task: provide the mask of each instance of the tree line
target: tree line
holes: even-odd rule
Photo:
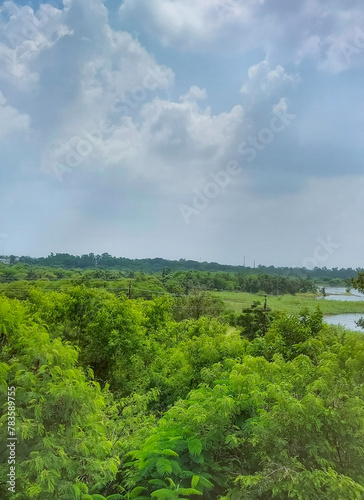
[[[140,297],[150,298],[155,294],[187,295],[194,290],[217,291],[230,291],[254,293],[261,292],[274,295],[291,294],[310,292],[314,294],[317,290],[317,283],[309,278],[300,278],[292,276],[281,276],[265,274],[248,274],[244,272],[236,273],[201,271],[180,271],[174,272],[168,268],[164,268],[161,273],[148,274],[143,272],[127,270],[121,271],[102,269],[67,269],[18,263],[13,265],[0,264],[0,290],[4,290],[10,296],[22,298],[33,286],[49,290],[58,290],[65,287],[84,283],[87,287],[103,288],[117,293],[132,287],[133,298]]]
[[[160,273],[165,269],[173,271],[189,271],[187,270],[218,272],[253,274],[264,274],[284,276],[288,277],[291,276],[303,278],[308,277],[312,279],[326,280],[335,279],[344,280],[355,277],[363,269],[341,268],[326,269],[327,267],[310,269],[299,267],[279,267],[259,265],[256,268],[242,265],[225,265],[214,262],[201,262],[183,259],[175,260],[171,260],[160,258],[133,259],[122,257],[116,257],[106,253],[100,255],[92,253],[77,256],[66,253],[52,253],[46,257],[38,257],[22,256],[18,257],[14,255],[2,257],[9,258],[11,265],[17,262],[41,266],[58,267],[68,269],[81,268],[79,269],[95,268],[139,271],[151,274],[156,273]]]

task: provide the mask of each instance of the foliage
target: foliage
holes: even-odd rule
[[[220,300],[206,290],[212,287],[234,290],[239,283],[255,283],[255,275],[239,276],[226,272],[174,271],[173,266],[152,277],[138,271],[86,269],[88,261],[85,257],[83,271],[16,264],[4,268],[17,271],[8,274],[1,285],[4,294],[21,294],[22,302],[0,296],[0,393],[5,410],[7,386],[16,386],[17,483],[15,499],[105,500],[246,499],[348,500],[364,498],[364,336],[326,325],[314,295],[269,296],[266,312],[258,302],[249,307],[254,296],[245,293],[245,311],[239,315],[223,311]],[[6,489],[7,451],[2,449],[0,498],[10,498]],[[0,420],[0,438],[7,442],[7,415],[5,411]],[[130,280],[132,284],[131,301],[122,289]],[[266,279],[266,287],[274,282],[261,273],[260,284]],[[231,291],[223,293],[230,298],[243,296]],[[168,288],[181,297],[163,294]],[[320,306],[324,311],[330,301],[320,301]]]
[[[329,498],[344,499],[364,498],[364,471],[363,467],[364,443],[364,403],[362,393],[363,373],[360,367],[364,359],[364,341],[359,335],[338,333],[327,328],[312,339],[314,349],[311,355],[300,355],[290,360],[284,360],[278,353],[271,362],[261,357],[247,356],[228,370],[220,373],[220,380],[191,392],[185,400],[178,401],[162,418],[150,438],[133,456],[137,472],[132,478],[136,485],[146,488],[150,495],[166,477],[186,488],[192,473],[209,479],[214,485],[213,498],[223,493],[228,498],[264,499],[268,498],[325,499]],[[297,322],[298,332],[289,339],[296,341],[304,332]],[[167,457],[163,458],[163,449],[170,450]],[[196,443],[196,447],[188,448],[188,442]],[[307,341],[303,337],[301,344],[307,348]]]
[[[304,268],[279,267],[258,265],[257,267],[224,265],[213,262],[199,262],[190,260],[180,259],[176,261],[159,258],[149,259],[131,259],[120,257],[114,257],[107,253],[96,255],[92,253],[76,256],[65,253],[51,253],[48,257],[34,258],[27,256],[22,256],[19,258],[12,256],[11,262],[19,261],[19,263],[24,263],[34,266],[49,266],[54,268],[73,269],[77,268],[82,269],[95,269],[99,270],[110,269],[129,270],[134,272],[157,273],[162,273],[166,276],[172,272],[181,272],[197,271],[221,273],[243,273],[246,275],[255,275],[260,274],[273,275],[285,277],[291,277],[319,279],[322,281],[339,280],[345,280],[349,278],[354,278],[360,269],[355,270],[351,268],[345,269],[340,269],[336,268],[330,269],[317,267],[311,270]],[[339,285],[337,281],[332,283],[332,286]]]
[[[16,493],[10,497],[21,500],[31,498],[47,500],[51,497],[68,500],[73,498],[73,484],[78,478],[89,484],[105,484],[113,478],[116,472],[118,460],[109,437],[109,418],[106,409],[107,395],[102,393],[98,384],[87,378],[77,364],[78,353],[76,349],[56,338],[52,340],[42,326],[32,321],[25,307],[15,301],[0,298],[0,330],[2,347],[0,357],[1,391],[2,407],[6,408],[7,386],[16,387],[16,434],[18,438],[16,450]],[[1,481],[6,484],[7,464],[6,447],[1,450]],[[3,443],[7,442],[7,412],[0,418],[0,436]],[[1,498],[9,498],[7,490],[1,485]]]
[[[140,350],[143,333],[143,317],[138,304],[133,301],[128,301],[125,296],[118,297],[103,290],[89,289],[81,285],[63,293],[51,293],[45,294],[35,291],[31,293],[30,300],[35,305],[38,315],[59,335],[66,341],[70,341],[80,349],[79,360],[84,367],[91,367],[97,380],[107,382],[115,389],[127,391],[128,379],[132,376],[133,370],[132,358]]]
[[[364,272],[359,272],[356,278],[351,279],[351,283],[353,287],[362,293],[364,293]]]
[[[193,288],[187,296],[177,297],[173,307],[174,317],[176,321],[181,321],[185,319],[198,319],[203,316],[219,316],[222,312],[224,308],[224,305],[222,300],[205,291]]]
[[[236,322],[236,326],[242,327],[242,332],[244,336],[250,340],[252,340],[257,337],[264,335],[266,331],[271,323],[273,319],[273,314],[271,314],[270,309],[266,307],[266,302],[264,308],[259,301],[254,301],[252,305],[248,308],[243,309],[243,312],[237,317]]]

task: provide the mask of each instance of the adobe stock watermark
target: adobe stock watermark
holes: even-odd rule
[[[8,414],[7,421],[8,435],[7,439],[8,457],[9,472],[7,474],[7,480],[8,490],[12,493],[16,493],[16,448],[17,444],[16,427],[16,399],[15,401],[16,390],[14,386],[10,386],[12,387],[8,387],[8,399],[7,403],[8,407]]]
[[[190,224],[190,217],[193,215],[197,215],[209,205],[211,199],[215,198],[219,195],[221,191],[226,189],[231,182],[231,178],[239,174],[242,170],[237,161],[231,161],[226,165],[225,169],[217,172],[208,172],[212,180],[205,184],[202,190],[193,189],[194,196],[192,200],[192,206],[183,203],[179,205],[180,212],[186,224]]]
[[[109,119],[107,120],[102,120],[95,128],[85,129],[77,135],[71,137],[65,142],[53,141],[49,146],[47,152],[48,159],[51,169],[58,180],[62,182],[64,174],[72,171],[79,166],[98,148],[105,145],[105,140],[111,138],[115,131],[120,127]],[[147,99],[148,93],[159,88],[166,88],[169,82],[167,72],[160,69],[156,69],[148,67],[141,84],[136,86],[119,101],[110,112],[114,119],[120,120],[131,115],[132,110],[136,110],[141,103]],[[107,146],[108,150],[112,149],[122,151],[138,144],[128,138],[122,140],[117,139],[110,142]]]
[[[315,248],[312,257],[308,257],[304,259],[301,266],[307,269],[313,269],[323,263],[333,254],[334,250],[338,249],[341,245],[332,241],[331,236],[327,236],[325,241],[321,238],[317,238],[317,242],[318,244]]]
[[[199,215],[201,211],[205,210],[209,204],[211,199],[215,198],[230,185],[232,178],[240,174],[243,170],[236,160],[228,162],[224,169],[217,172],[209,172],[210,179],[201,190],[194,188],[192,202],[190,205],[182,203],[178,207],[185,224],[189,224],[192,216]],[[275,109],[269,123],[269,126],[261,129],[256,136],[249,136],[247,140],[241,142],[238,146],[237,152],[241,155],[246,156],[245,160],[250,163],[257,157],[258,153],[264,150],[273,140],[276,134],[283,132],[286,128],[296,117],[296,115],[288,113],[287,110]]]
[[[269,126],[261,129],[256,136],[249,136],[247,140],[240,143],[238,147],[238,153],[245,156],[248,163],[252,162],[256,158],[257,154],[265,149],[273,140],[276,134],[283,132],[286,128],[296,117],[296,115],[287,113],[287,110],[276,110],[270,120]]]
[[[361,53],[364,49],[364,31],[359,28],[360,27],[355,27],[353,35],[352,43],[343,42],[340,46],[342,52],[348,65],[351,61],[352,57]]]

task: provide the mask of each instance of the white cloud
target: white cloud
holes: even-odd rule
[[[41,4],[36,13],[30,6],[18,6],[13,0],[4,2],[0,9],[0,78],[21,89],[29,89],[38,81],[39,75],[33,70],[31,66],[41,52],[52,47],[59,39],[72,33],[62,21],[66,12],[47,4]],[[2,16],[8,18],[7,22],[3,20]]]
[[[320,69],[331,72],[340,72],[364,62],[364,31],[358,36],[356,30],[364,30],[364,14],[361,2],[357,0],[352,0],[349,6],[342,2],[334,1],[330,4],[330,8],[321,0],[303,0],[299,2],[252,0],[242,2],[237,0],[202,0],[197,2],[193,0],[125,0],[120,8],[121,19],[132,20],[157,37],[163,45],[194,51],[208,51],[245,52],[257,48],[268,51],[272,59],[299,63],[306,58],[312,59]]]
[[[141,120],[137,123],[129,119],[124,119],[123,125],[113,132],[111,137],[107,139],[99,150],[104,164],[120,166],[118,168],[126,170],[130,176],[153,180],[163,190],[183,191],[198,179],[203,179],[208,171],[218,167],[232,155],[232,148],[243,119],[243,108],[238,104],[229,112],[214,115],[208,106],[203,110],[194,99],[206,98],[205,91],[195,86],[177,102],[156,99],[144,105],[141,110]]]
[[[87,108],[93,107],[93,109],[101,107],[103,113],[110,111],[116,104],[119,110],[122,106],[128,106],[130,112],[137,108],[151,96],[152,91],[160,89],[167,89],[173,84],[174,74],[172,70],[162,65],[158,65],[153,57],[127,32],[114,32],[107,24],[104,28],[103,44],[101,49],[96,49],[84,63],[81,85],[80,98],[80,103]]]
[[[300,79],[298,74],[290,74],[280,65],[271,68],[267,60],[264,60],[255,65],[251,66],[248,71],[248,79],[241,89],[242,93],[254,101],[258,101],[263,98],[280,97],[281,93],[294,86],[299,83]]]
[[[228,26],[234,25],[247,26],[253,21],[254,8],[262,4],[263,0],[247,0],[243,3],[236,0],[201,0],[197,2],[193,0],[156,0],[152,2],[144,0],[124,0],[120,8],[120,15],[122,19],[134,18],[140,20],[145,28],[153,32],[165,46],[176,45],[183,48],[204,49],[210,44],[215,45],[217,39],[224,37],[224,29]]]
[[[0,140],[7,136],[13,132],[28,129],[30,122],[29,116],[20,113],[13,107],[7,104],[7,102],[0,90]]]
[[[42,253],[51,251],[128,253],[131,257],[158,255],[237,262],[242,262],[243,251],[251,261],[300,264],[315,248],[316,238],[331,235],[336,240],[351,242],[327,263],[360,264],[361,236],[353,234],[361,228],[362,199],[363,113],[360,73],[332,76],[315,71],[338,72],[361,64],[364,46],[362,6],[355,0],[343,7],[343,2],[268,0],[125,0],[120,11],[126,31],[117,31],[118,20],[109,23],[107,3],[100,0],[67,0],[57,9],[44,3],[37,11],[8,1],[0,6],[0,101],[1,172],[0,193],[8,214],[0,231],[9,233],[9,253]],[[202,189],[212,180],[211,172],[222,171],[231,160],[240,161],[242,172],[187,228],[178,209],[180,203],[191,203],[195,189]],[[63,184],[57,184],[52,167],[52,154],[68,167]],[[287,126],[269,130],[273,113],[283,116]],[[237,147],[245,141],[255,155],[252,163]],[[156,42],[157,38],[170,48],[162,50]],[[52,176],[38,170],[43,156],[43,166]],[[146,47],[133,35],[135,29]],[[350,43],[354,49],[342,50]],[[52,142],[56,150],[48,151]]]
[[[198,87],[194,85],[193,87],[192,85],[188,92],[180,97],[181,102],[195,102],[199,100],[205,100],[207,97],[206,89],[201,89]]]

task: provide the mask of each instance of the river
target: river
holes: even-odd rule
[[[359,331],[364,333],[364,329],[357,326],[355,322],[362,317],[364,317],[364,307],[363,310],[363,314],[357,313],[349,313],[325,316],[324,319],[328,324],[341,325],[351,330]],[[318,299],[329,300],[352,301],[364,301],[364,294],[361,293],[354,289],[350,290],[351,295],[345,295],[347,289],[343,287],[325,287],[325,293],[328,294],[324,297],[318,297]],[[322,289],[320,287],[320,292]]]
[[[345,295],[347,289],[343,287],[324,287],[326,295],[325,297],[318,297],[318,301],[323,299],[328,300],[351,301],[364,301],[364,294],[361,293],[354,289],[350,290],[351,295]],[[319,289],[320,293],[322,290],[322,286]]]
[[[359,319],[364,316],[364,314],[356,313],[347,313],[343,314],[324,316],[324,321],[329,324],[337,325],[341,325],[351,330],[359,331],[364,333],[364,329],[357,326],[355,322]]]

